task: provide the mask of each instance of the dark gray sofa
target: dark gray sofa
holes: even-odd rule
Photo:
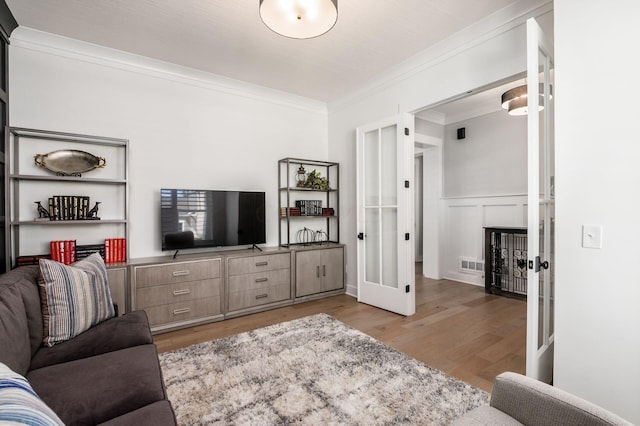
[[[26,377],[36,393],[60,418],[66,425],[176,425],[175,415],[166,394],[156,349],[150,331],[145,311],[138,311],[104,321],[72,339],[51,347],[42,347],[43,325],[37,281],[39,270],[36,265],[16,269],[0,276],[0,361],[16,372]]]

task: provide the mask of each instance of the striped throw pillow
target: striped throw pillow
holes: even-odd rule
[[[104,262],[99,254],[95,253],[72,265],[67,265],[46,259],[40,259],[40,266],[41,278],[39,282],[44,328],[44,345],[51,346],[70,339],[87,330],[93,326],[116,315],[108,285],[106,268]]]
[[[0,424],[19,424],[39,426],[43,426],[64,425],[57,415],[41,400],[24,377],[8,368],[5,364],[0,363]]]

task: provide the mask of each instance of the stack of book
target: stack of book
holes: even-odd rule
[[[38,265],[40,259],[50,259],[50,255],[34,255],[32,256],[18,256],[16,259],[16,265],[14,266],[18,267],[30,265]]]
[[[105,263],[125,262],[127,257],[126,255],[127,251],[127,246],[125,238],[106,238],[104,244],[104,259]]]
[[[50,246],[51,260],[63,263],[67,265],[76,262],[76,240],[56,240],[54,241],[50,241]]]
[[[297,208],[299,208],[302,216],[317,216],[322,215],[322,200],[297,200],[295,203]]]
[[[299,207],[281,207],[280,211],[281,215],[281,217],[287,217],[287,212],[289,213],[288,216],[301,216],[301,211]]]
[[[85,258],[93,253],[99,253],[104,260],[105,255],[104,244],[93,244],[91,245],[76,245],[76,260],[80,260]]]
[[[89,206],[89,196],[79,196],[57,195],[48,199],[49,213],[49,219],[54,221],[63,220],[84,220],[88,218]]]

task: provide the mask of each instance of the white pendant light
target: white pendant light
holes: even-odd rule
[[[517,116],[526,115],[528,112],[528,96],[527,85],[522,85],[509,90],[502,94],[501,100],[502,102],[502,108],[507,110],[509,115]],[[544,109],[544,86],[541,82],[539,85],[539,105],[538,110],[540,111]],[[553,98],[551,93],[552,87],[550,86],[549,100]]]
[[[331,30],[335,24],[338,16],[337,7],[337,0],[260,0],[259,7],[260,16],[263,22],[268,28],[277,33],[286,37],[300,39],[306,39],[319,36]]]

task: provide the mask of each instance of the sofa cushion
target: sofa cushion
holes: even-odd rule
[[[176,422],[175,415],[169,400],[163,400],[146,406],[132,412],[123,415],[101,424],[101,426],[128,426],[132,425],[141,426],[175,426]]]
[[[68,341],[57,344],[52,347],[42,347],[32,359],[30,369],[36,369],[51,365],[80,359],[130,347],[153,343],[153,339],[149,328],[147,316],[145,311],[140,310],[129,313],[119,317],[114,317],[95,326]]]
[[[27,317],[27,321],[31,346],[31,357],[35,354],[42,345],[43,337],[43,327],[40,297],[38,289],[38,284],[39,268],[35,264],[14,269],[0,278],[0,282],[5,279],[8,282],[13,282],[20,290],[24,304]]]
[[[67,425],[96,424],[104,422],[166,398],[157,352],[154,344],[148,344],[42,368],[30,371],[26,376],[33,388]]]
[[[12,370],[25,375],[30,364],[31,354],[27,317],[19,288],[14,284],[6,284],[0,285],[0,362],[4,363]]]
[[[44,335],[43,342],[49,346],[68,340],[87,330],[91,327],[115,315],[113,304],[108,285],[105,265],[99,254],[95,253],[71,266],[46,259],[40,259],[40,268],[42,279],[40,284]]]
[[[495,408],[488,406],[480,406],[468,412],[451,424],[451,426],[522,426],[522,424],[503,412]]]
[[[33,390],[27,380],[21,375],[13,371],[4,364],[0,362],[0,424],[16,424],[52,426],[65,426],[58,417],[38,396]]]

